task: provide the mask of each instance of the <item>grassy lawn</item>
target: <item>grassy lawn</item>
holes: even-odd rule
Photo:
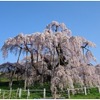
[[[0,78],[0,90],[1,88],[0,99],[4,98],[3,97],[3,95],[5,95],[5,99],[10,99],[8,98],[15,99],[20,99],[19,96],[18,92],[17,91],[18,88],[22,88],[23,90],[24,85],[24,81],[23,80],[17,81],[15,80],[17,79],[14,80],[12,88],[14,91],[13,90],[10,96],[9,91],[5,91],[8,90],[9,90],[9,80],[6,78],[2,78],[4,77]],[[71,93],[70,98],[73,99],[100,99],[100,93],[99,93],[97,88],[93,88],[88,90],[88,95],[84,95],[84,93],[81,93],[79,94],[80,93],[73,95]],[[46,97],[48,98],[52,98],[52,96],[50,90],[50,84],[48,83],[44,83],[43,85],[38,82],[39,83],[35,83],[35,85],[28,88],[31,90],[43,90],[45,87],[47,92],[46,93]],[[28,97],[28,99],[32,99],[34,98],[38,99],[43,98],[43,91],[30,91],[30,97]],[[27,99],[27,91],[22,90],[21,98],[22,99]],[[67,95],[67,93],[63,92],[62,94],[61,92],[61,97],[68,98]]]
[[[84,95],[84,93],[81,93],[79,94],[80,93],[73,95],[71,93],[70,98],[71,99],[100,99],[100,93],[99,93],[97,88],[91,88],[93,89],[89,89],[88,95]],[[50,91],[50,84],[46,83],[43,85],[42,85],[38,83],[34,84],[36,85],[30,87],[29,89],[32,90],[43,90],[45,87],[47,91],[46,93],[46,97],[48,98],[52,98]],[[11,94],[11,99],[20,99],[18,94],[17,91],[18,87],[21,86],[19,87],[23,89],[24,83],[24,81],[18,81],[20,82],[14,81],[13,84],[13,88],[14,92],[13,90]],[[1,91],[0,95],[0,99],[4,98],[3,97],[3,93],[5,92],[5,99],[9,99],[10,98],[9,93],[9,91],[4,91],[6,90],[9,90],[9,82],[0,82],[0,89],[1,89],[5,90],[3,91]],[[29,99],[33,99],[34,98],[38,99],[43,98],[43,91],[37,91],[33,92],[35,91],[30,91],[30,97],[27,98]],[[23,91],[22,89],[22,92],[21,99],[26,99],[27,97],[27,91]],[[60,93],[62,94],[61,97],[68,98],[67,95],[67,93]]]
[[[9,95],[9,91],[6,90],[9,90],[9,80],[5,78],[2,77],[0,81],[0,90],[1,88],[0,99],[2,99],[3,98],[3,94],[4,95],[4,99],[10,99],[8,98],[15,99],[20,99],[19,96],[18,92],[17,94],[17,89],[20,88],[22,89],[21,98],[22,99],[26,99],[27,97],[27,91],[24,90],[24,81],[22,80],[18,81],[14,80],[13,83],[12,88],[14,91],[13,90],[10,97]],[[35,85],[28,88],[31,90],[44,90],[42,89],[46,88],[46,90],[50,91],[46,93],[47,98],[48,97],[51,97],[50,88],[50,84],[46,83],[42,85],[43,84],[37,83],[35,83]],[[43,98],[43,91],[30,91],[30,97],[29,95],[28,99],[33,99],[34,98],[38,99]]]
[[[99,93],[97,88],[91,88],[90,90],[89,88],[89,93],[87,95],[81,94],[71,95],[71,99],[100,99],[100,93]]]
[[[94,94],[90,94],[86,95],[82,94],[73,96],[71,96],[71,99],[100,99],[100,94],[97,93],[96,95]]]
[[[95,96],[95,94],[91,94],[85,95],[83,94],[79,95],[71,96],[71,99],[100,99],[100,94],[97,93]]]

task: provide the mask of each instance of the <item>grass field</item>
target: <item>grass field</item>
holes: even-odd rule
[[[4,98],[7,99],[11,98],[12,99],[19,99],[19,97],[17,91],[18,88],[22,88],[22,92],[21,99],[26,99],[27,97],[27,91],[23,91],[24,83],[24,81],[23,80],[17,81],[15,80],[13,83],[12,89],[15,91],[12,91],[11,95],[9,95],[9,91],[5,91],[8,90],[9,90],[9,84],[8,79],[4,78],[1,78],[0,81],[0,90],[1,88],[0,99],[2,99],[4,94],[5,96]],[[84,93],[80,93],[73,95],[71,93],[70,98],[73,99],[100,99],[100,93],[99,93],[97,88],[92,88],[87,91],[89,91],[87,95],[84,95]],[[50,84],[48,83],[44,83],[43,85],[39,83],[35,83],[35,85],[28,88],[31,90],[43,90],[45,87],[47,91],[46,93],[46,97],[48,98],[52,98],[50,90]],[[29,99],[38,98],[36,99],[43,98],[43,91],[39,91],[41,92],[37,91],[33,92],[34,91],[30,91],[30,97],[28,97]],[[62,97],[64,98],[68,98],[67,94],[66,92],[62,92],[61,95],[61,99]]]
[[[99,93],[97,88],[91,88],[90,90],[89,88],[89,93],[86,95],[83,94],[71,95],[71,99],[100,99],[100,93]]]
[[[13,81],[12,92],[10,97],[9,95],[9,91],[7,90],[11,90],[9,88],[9,80],[5,78],[1,78],[0,81],[0,90],[1,88],[0,99],[2,99],[4,94],[6,96],[4,98],[7,99],[11,98],[12,99],[18,99],[19,97],[17,91],[18,88],[21,88],[22,89],[21,98],[22,99],[26,99],[27,97],[27,91],[24,90],[24,81],[22,80],[18,81],[14,80],[16,81]],[[47,94],[46,95],[47,97],[51,97],[50,86],[50,84],[46,83],[42,85],[43,84],[35,83],[35,85],[28,88],[31,90],[36,90],[34,91],[30,91],[30,95],[29,99],[38,98],[36,99],[43,98],[43,91],[36,91],[39,90],[43,90],[45,87],[47,91],[48,90]]]

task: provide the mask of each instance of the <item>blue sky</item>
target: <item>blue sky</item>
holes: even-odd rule
[[[67,2],[69,1],[61,2],[62,1],[56,2],[48,2],[50,1],[44,2],[39,2],[41,1],[35,2],[36,1],[30,2],[23,2],[19,1],[21,2],[0,2],[0,48],[1,48],[5,40],[10,37],[13,37],[22,32],[26,34],[37,32],[42,32],[47,24],[48,24],[52,21],[55,20],[59,22],[64,22],[69,29],[71,30],[73,35],[76,36],[76,35],[85,37],[85,38],[94,42],[97,46],[96,48],[91,49],[97,59],[97,63],[100,63],[100,23],[100,2],[78,2],[80,1],[74,2]],[[5,61],[2,57],[2,53],[0,51],[0,64],[8,61],[10,62],[14,62],[17,60],[17,56],[12,55],[14,54],[9,54],[8,58],[5,59]]]

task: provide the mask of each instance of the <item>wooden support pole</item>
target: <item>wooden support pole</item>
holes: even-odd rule
[[[9,96],[9,100],[11,98],[12,88],[10,88]]]
[[[22,89],[20,87],[19,92],[19,98],[21,98]]]
[[[75,95],[75,89],[73,87],[72,91],[72,95]]]
[[[30,95],[30,92],[28,88],[27,93],[27,100]]]
[[[43,94],[43,98],[46,98],[46,89],[44,87]]]
[[[86,87],[84,87],[84,94],[87,95]]]
[[[100,86],[98,86],[98,90],[100,94]]]
[[[70,91],[71,90],[67,89],[68,93],[68,99],[70,99]]]

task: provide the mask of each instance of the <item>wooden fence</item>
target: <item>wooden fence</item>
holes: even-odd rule
[[[21,99],[23,95],[23,91],[24,92],[26,96],[25,99],[29,99],[33,92],[35,93],[36,91],[37,93],[41,92],[42,96],[42,98],[47,98],[47,92],[48,92],[45,88],[41,90],[32,90],[30,89],[24,90],[20,88],[19,88],[15,90],[12,89],[8,90],[6,90],[0,89],[0,99],[11,99],[13,95],[13,97],[14,99],[19,98]],[[76,91],[79,92],[81,91],[84,95],[88,95],[88,91],[89,93],[88,89],[92,89],[89,87],[84,87],[82,88],[75,88],[71,89],[69,88],[64,92],[66,92],[66,96],[70,99],[71,94],[74,95],[76,94]],[[94,87],[97,88],[99,93],[100,93],[100,87]]]
[[[42,92],[42,96],[43,94],[42,98],[46,98],[46,89],[45,88],[42,90],[28,90],[30,89],[24,90],[20,88],[19,88],[15,90],[9,89],[11,90],[6,90],[0,89],[0,99],[11,99],[13,94],[14,97],[12,98],[16,98],[14,99],[19,98],[21,99],[22,97],[22,93],[25,92],[27,93],[25,93],[26,97],[25,100],[27,97],[27,100],[30,96],[32,91],[33,92]]]
[[[85,94],[83,95],[88,95],[89,91],[88,90],[92,88],[97,88],[99,93],[100,93],[100,87],[99,86],[97,87],[87,87],[79,88],[67,89],[67,93],[69,100],[70,98],[70,93],[72,93],[74,95],[76,91],[79,92],[80,92],[81,89],[81,93]]]

